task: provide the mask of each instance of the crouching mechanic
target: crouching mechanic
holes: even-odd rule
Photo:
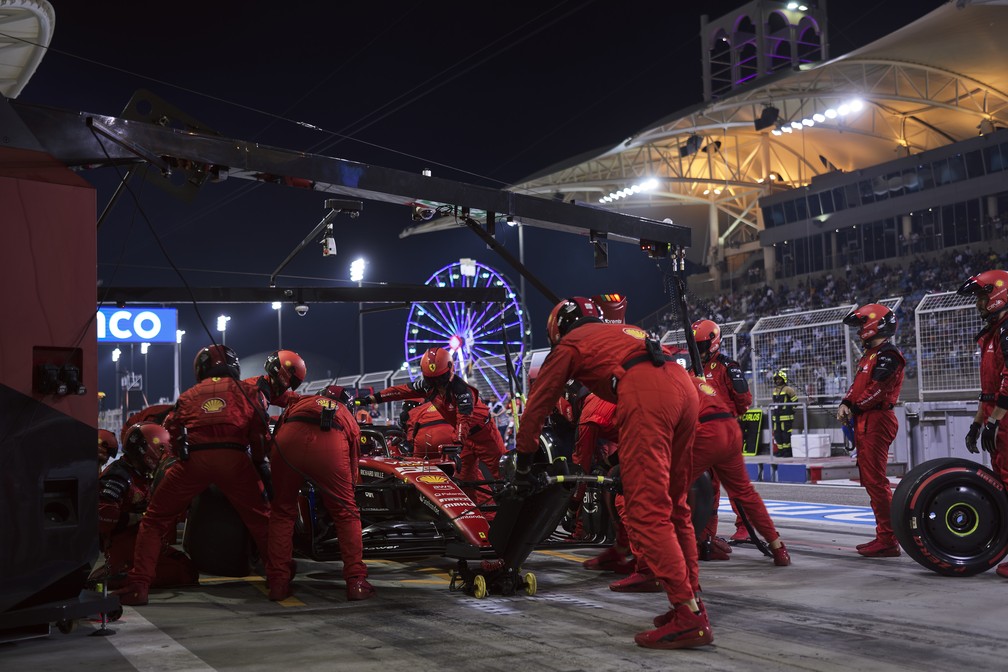
[[[1003,483],[1008,483],[1008,431],[1005,418],[1008,413],[1008,318],[1008,272],[1001,270],[988,270],[970,278],[958,289],[958,295],[975,296],[978,312],[987,324],[976,338],[980,354],[980,404],[965,440],[967,448],[971,453],[978,453],[981,448],[990,453],[992,468]],[[1008,563],[1001,563],[995,572],[1001,577],[1008,578]]]
[[[299,490],[305,479],[313,482],[322,494],[323,501],[336,527],[348,600],[363,600],[374,596],[375,590],[367,580],[368,571],[363,561],[361,521],[354,490],[358,475],[360,428],[346,406],[349,398],[340,386],[330,385],[317,395],[303,396],[286,408],[278,424],[271,454],[274,494],[270,519],[267,576],[270,600],[279,601],[290,597],[294,566],[292,559],[292,536],[298,509],[297,502]]]
[[[162,541],[194,498],[212,484],[216,485],[236,510],[263,556],[267,548],[269,508],[260,480],[268,485],[268,466],[265,460],[265,442],[268,435],[266,402],[255,386],[240,380],[240,365],[237,355],[229,347],[215,344],[201,349],[194,360],[194,372],[197,384],[182,393],[165,421],[178,460],[169,468],[154,494],[139,529],[133,567],[128,576],[127,586],[119,591],[121,603],[127,605],[146,605]]]
[[[898,423],[893,409],[898,400],[903,380],[905,361],[901,352],[889,340],[897,331],[897,318],[889,308],[879,304],[866,304],[853,311],[842,320],[845,325],[857,328],[865,351],[858,363],[852,384],[838,407],[836,417],[843,424],[853,421],[854,437],[857,448],[857,464],[861,482],[867,492],[876,520],[876,535],[874,539],[855,548],[859,554],[868,557],[895,557],[900,555],[900,549],[891,524],[891,510],[892,490],[887,471],[889,449],[897,434]]]
[[[699,402],[688,372],[663,354],[657,341],[648,338],[644,330],[628,325],[602,323],[595,305],[583,296],[563,300],[553,308],[547,322],[547,335],[553,347],[540,370],[528,400],[517,437],[517,478],[530,472],[543,423],[563,391],[568,380],[575,379],[604,400],[615,403],[623,487],[626,500],[625,521],[631,539],[666,592],[672,610],[656,618],[657,628],[636,634],[635,643],[647,648],[681,648],[702,646],[713,641],[709,623],[694,594],[699,588],[696,543],[687,499],[692,463],[690,446],[695,431]]]
[[[119,451],[119,443],[114,433],[108,430],[102,429],[98,429],[98,447],[97,454],[99,473],[107,462],[116,458]]]
[[[501,456],[506,452],[502,436],[496,427],[487,405],[479,398],[478,391],[455,374],[450,354],[441,347],[427,349],[420,361],[422,377],[410,383],[387,388],[374,394],[358,399],[357,404],[364,405],[407,399],[421,398],[433,405],[438,411],[455,429],[458,442],[462,444],[459,478],[464,481],[483,481],[478,464],[483,465],[493,479],[499,478],[499,464]],[[484,490],[471,486],[462,488],[477,505],[492,504],[492,499]],[[493,519],[493,513],[488,511],[486,518]]]
[[[133,566],[134,550],[141,520],[149,502],[152,476],[170,445],[170,436],[167,430],[154,422],[140,422],[125,431],[122,457],[111,463],[99,478],[99,539],[106,562],[90,576],[89,581],[105,580],[111,590],[124,587],[127,573]],[[172,587],[194,585],[198,583],[199,572],[189,557],[169,544],[175,543],[176,532],[173,527],[161,545],[151,586],[156,587]]]

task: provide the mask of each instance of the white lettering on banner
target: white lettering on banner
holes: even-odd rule
[[[128,320],[130,316],[130,313],[126,311],[117,311],[111,315],[109,321],[109,330],[113,337],[124,339],[133,336],[129,330],[120,328],[120,323],[124,320]]]
[[[135,316],[133,323],[133,327],[136,334],[142,338],[152,338],[160,332],[161,328],[161,322],[157,315],[149,311],[142,311]],[[144,328],[146,323],[150,324],[150,328]]]
[[[139,338],[152,340],[161,333],[163,325],[161,319],[156,313],[149,310],[142,311],[134,315],[130,310],[117,310],[106,316],[102,311],[98,311],[96,316],[97,328],[97,339],[105,339],[110,334],[113,338],[123,340],[131,338],[135,334]]]

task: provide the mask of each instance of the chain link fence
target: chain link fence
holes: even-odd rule
[[[741,356],[749,349],[748,339],[745,338],[744,331],[745,321],[733,321],[718,325],[721,329],[721,350],[734,360],[739,361]],[[661,344],[686,349],[685,331],[681,328],[668,331],[661,337]]]
[[[975,306],[973,297],[960,296],[953,292],[924,295],[915,312],[916,340],[916,351],[918,360],[919,394],[920,401],[951,399],[961,399],[965,395],[975,395],[980,391],[979,372],[980,353],[974,338],[985,325]]]

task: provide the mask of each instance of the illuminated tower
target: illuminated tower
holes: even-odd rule
[[[761,81],[778,72],[791,70],[806,64],[828,60],[828,40],[826,10],[826,0],[753,0],[731,13],[712,21],[704,14],[701,18],[701,43],[704,83],[704,101],[710,102],[754,81]]]

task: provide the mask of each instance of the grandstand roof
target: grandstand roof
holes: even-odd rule
[[[848,172],[953,143],[1008,125],[1008,44],[1003,38],[1008,26],[1008,0],[961,0],[950,2],[899,30],[843,56],[772,75],[662,119],[614,147],[588,158],[582,156],[531,177],[516,187],[522,190],[597,203],[601,197],[652,177],[658,178],[659,187],[603,206],[658,218],[667,216],[694,229],[693,259],[711,264],[713,251],[704,248],[710,221],[708,208],[682,208],[686,205],[715,205],[721,214],[717,240],[708,243],[726,255],[747,253],[760,249],[756,234],[762,228],[757,200],[761,196],[807,185],[817,176],[837,170]],[[855,99],[865,103],[861,111],[831,117],[810,127],[801,123]],[[767,105],[779,109],[777,126],[756,132],[753,123]],[[693,135],[701,136],[700,151],[681,150]],[[805,129],[777,135],[774,131],[793,122]]]

